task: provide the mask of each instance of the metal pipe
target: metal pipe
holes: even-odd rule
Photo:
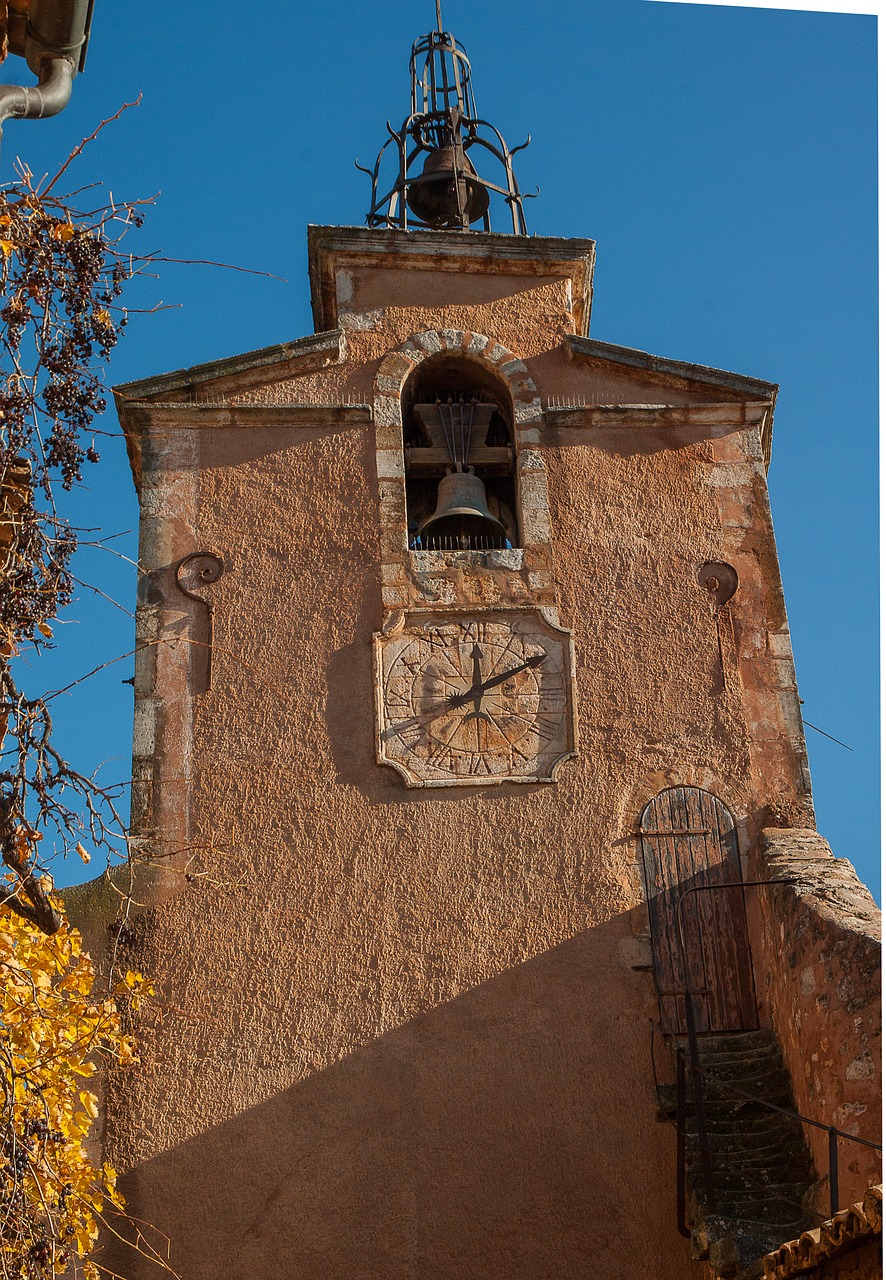
[[[37,77],[37,86],[0,85],[0,137],[4,120],[12,118],[33,119],[46,118],[60,113],[70,100],[74,78],[83,65],[93,10],[93,0],[31,0],[24,55],[29,67]]]
[[[681,1236],[690,1238],[691,1234],[686,1217],[686,1131],[685,1064],[682,1054],[678,1052],[676,1068],[677,1140],[676,1158],[677,1162],[677,1214],[678,1230]]]
[[[48,59],[65,58],[70,62],[75,73],[81,62],[91,17],[91,0],[30,0],[25,55],[28,65],[36,75],[41,76],[43,63]]]
[[[838,1134],[836,1128],[832,1126],[828,1129],[829,1141],[829,1188],[831,1217],[835,1216],[840,1210],[838,1176],[838,1151],[837,1140]]]
[[[0,137],[4,120],[12,118],[38,119],[55,115],[62,111],[70,99],[75,71],[72,62],[63,56],[44,60],[38,85],[33,87],[10,85],[0,85]]]
[[[709,1213],[717,1213],[717,1198],[714,1182],[704,1094],[704,1075],[700,1060],[695,1017],[694,998],[688,994],[684,1000],[690,1056],[690,1070],[697,1127],[697,1135],[702,1168],[702,1175],[707,1209]]]

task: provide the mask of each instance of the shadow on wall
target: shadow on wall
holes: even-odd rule
[[[166,1233],[172,1242],[171,1263],[184,1280],[248,1280],[268,1274],[295,1280],[443,1280],[554,1280],[593,1272],[610,1280],[686,1280],[690,1264],[687,1244],[677,1234],[674,1210],[674,1151],[671,1130],[656,1123],[645,1004],[652,992],[647,978],[619,960],[619,942],[631,934],[624,914],[480,985],[357,1048],[342,1060],[137,1167],[123,1182],[132,1212]],[[183,1129],[205,1112],[203,1077],[229,1078],[234,1110],[238,1088],[267,1071],[268,1088],[286,1074],[286,1028],[280,1027],[281,1060],[270,1070],[233,1046],[223,1059],[204,1060],[182,1086],[171,1080],[165,1106],[181,1113]],[[160,1270],[116,1253],[103,1261],[130,1277],[157,1276]]]

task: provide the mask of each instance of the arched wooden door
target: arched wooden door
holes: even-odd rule
[[[653,956],[653,969],[665,1032],[686,1032],[685,1002],[681,995],[687,982],[694,996],[697,1030],[722,1032],[758,1029],[758,1018],[743,888],[714,888],[742,883],[742,875],[734,819],[724,804],[711,794],[696,787],[673,787],[663,791],[645,806],[639,823]],[[680,919],[682,923],[683,949],[680,943]]]

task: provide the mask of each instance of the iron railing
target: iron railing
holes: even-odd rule
[[[699,1049],[694,998],[707,993],[707,988],[692,990],[688,978],[688,967],[683,924],[683,904],[690,894],[723,890],[755,888],[779,884],[799,885],[806,882],[793,878],[772,879],[691,886],[680,894],[677,907],[677,935],[683,985],[682,992],[666,993],[683,999],[686,1018],[687,1054],[674,1029],[666,1030],[659,1022],[658,1029],[665,1040],[671,1038],[676,1052],[677,1204],[678,1230],[687,1238],[691,1233],[686,1220],[686,1119],[686,1071],[688,1067],[692,1083],[693,1104],[706,1208],[712,1213],[717,1212],[717,1197],[712,1165],[713,1152],[709,1139],[704,1090],[705,1079],[709,1074],[702,1065]],[[840,1139],[882,1152],[881,1145],[804,1115],[796,1110],[781,1106],[717,1078],[717,1087],[828,1134],[829,1150],[828,1180],[831,1217],[840,1212],[838,1145]],[[651,1019],[653,1074],[656,1080],[654,1049],[655,1022]],[[659,1007],[662,1018],[669,1022],[661,997]]]

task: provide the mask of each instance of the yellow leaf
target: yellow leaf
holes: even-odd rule
[[[75,848],[77,853],[85,865],[91,861],[91,856],[81,843],[78,842]]]
[[[97,1118],[98,1114],[97,1100],[94,1094],[82,1091],[79,1094],[80,1101],[88,1115],[93,1119]]]
[[[83,1280],[99,1280],[99,1271],[90,1262],[98,1237],[98,1218],[109,1206],[124,1212],[125,1202],[116,1187],[116,1173],[111,1165],[94,1165],[88,1146],[98,1107],[97,1097],[80,1080],[93,1073],[102,1059],[121,1063],[134,1059],[132,1040],[123,1035],[119,1009],[114,1000],[94,993],[95,969],[82,949],[81,937],[64,920],[58,933],[47,939],[25,920],[0,905],[0,1045],[0,1096],[5,1096],[9,1121],[17,1127],[44,1120],[58,1137],[46,1151],[36,1145],[23,1178],[22,1233],[9,1243],[4,1235],[0,1250],[9,1276],[30,1275],[29,1250],[36,1228],[52,1247],[52,1264],[60,1278],[74,1264]],[[130,985],[121,980],[129,1004],[150,986],[142,974],[131,972]],[[15,835],[33,850],[38,833],[19,817]],[[58,1212],[46,1218],[46,1204],[57,1204]]]
[[[41,620],[38,624],[38,630],[47,638],[52,638],[53,634],[52,630],[46,622]]]
[[[0,249],[4,256],[9,256],[13,251],[15,247],[14,242],[4,239],[0,239]]]

